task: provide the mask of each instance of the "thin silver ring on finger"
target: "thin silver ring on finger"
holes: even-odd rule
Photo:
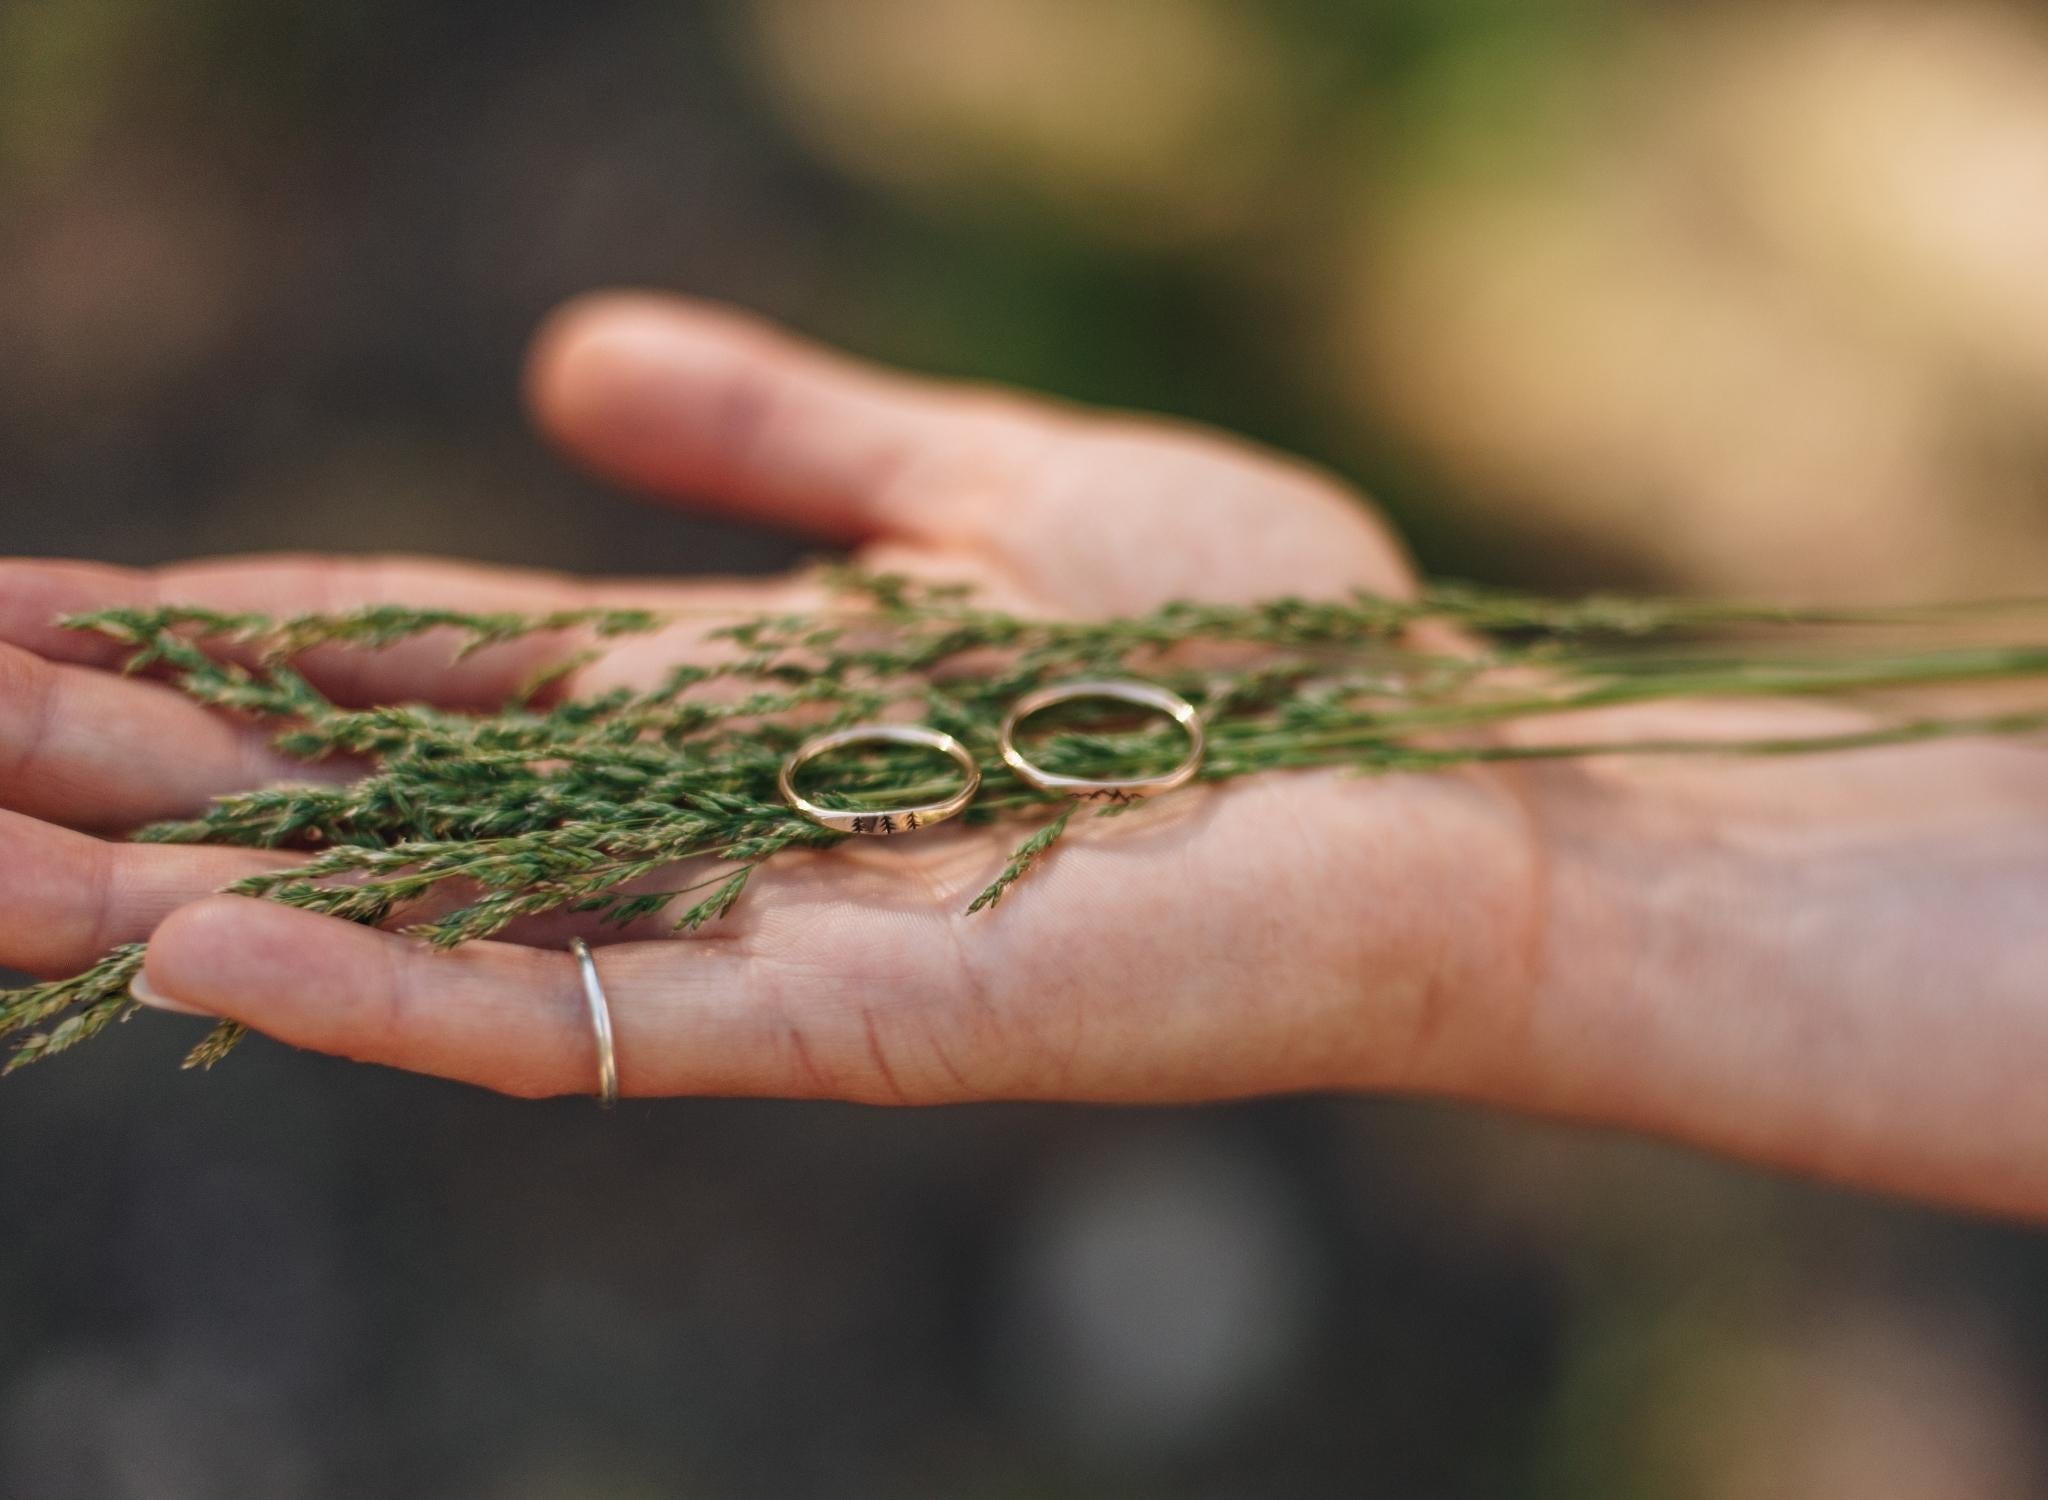
[[[777,782],[783,799],[807,820],[837,832],[871,836],[890,836],[909,833],[956,817],[970,805],[982,781],[979,767],[972,753],[953,736],[923,726],[875,724],[855,726],[815,736],[799,747],[782,765]],[[945,799],[878,809],[857,810],[828,808],[796,791],[795,776],[805,765],[829,752],[865,744],[896,744],[935,750],[951,759],[964,775],[964,785]]]
[[[1132,680],[1097,680],[1050,686],[1027,694],[1013,704],[1000,727],[999,746],[1003,761],[1026,783],[1044,793],[1085,801],[1128,804],[1184,787],[1198,775],[1206,752],[1206,734],[1198,710],[1180,695],[1154,684]],[[1051,707],[1082,700],[1106,700],[1154,710],[1174,720],[1190,742],[1186,756],[1170,770],[1151,777],[1097,779],[1057,774],[1034,764],[1016,745],[1016,732],[1024,720]]]
[[[603,1108],[611,1109],[619,1100],[619,1079],[610,1006],[590,948],[582,938],[571,939],[569,947],[578,964],[596,1049],[598,1089],[597,1096]]]

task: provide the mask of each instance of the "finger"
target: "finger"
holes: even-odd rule
[[[183,909],[162,925],[150,945],[145,992],[152,1004],[236,1019],[290,1044],[459,1080],[526,1097],[595,1092],[596,1047],[578,969],[568,954],[491,941],[439,952],[416,940],[245,898],[223,897]],[[949,993],[955,981],[937,946],[907,939],[900,926],[878,921],[841,964],[821,966],[802,944],[767,953],[737,941],[701,940],[615,944],[598,950],[597,961],[614,1025],[622,1091],[640,1095],[765,1095],[915,1103],[965,1095],[964,1080],[950,1077],[936,1058],[909,1056],[890,1021]]]
[[[713,580],[682,587],[629,581],[594,583],[548,572],[485,568],[412,557],[268,556],[189,562],[144,570],[73,561],[0,560],[0,640],[56,661],[108,667],[124,661],[129,648],[104,636],[61,627],[62,617],[109,609],[175,604],[284,617],[384,605],[528,614],[597,607],[641,607],[748,614],[778,605],[776,585]],[[584,632],[538,634],[457,658],[455,633],[435,630],[379,650],[348,647],[319,647],[294,662],[316,687],[338,703],[353,705],[421,701],[458,709],[492,709],[591,643]]]
[[[313,765],[295,761],[273,750],[262,733],[210,712],[163,685],[48,662],[28,652],[0,644],[0,807],[78,828],[122,831],[155,820],[191,816],[215,796],[288,780],[330,779],[348,774],[353,767],[340,763]]]
[[[110,843],[13,813],[0,813],[0,966],[47,977],[75,973],[89,966],[115,945],[145,940],[167,914],[249,875],[293,863],[290,855],[202,846],[165,846]]]
[[[1327,474],[1191,427],[1149,419],[1083,419],[1050,402],[914,378],[860,364],[733,312],[671,298],[607,293],[570,304],[540,334],[530,363],[529,394],[540,424],[591,467],[651,491],[844,540],[888,540],[947,556],[999,562],[1003,575],[1041,600],[1088,611],[1146,609],[1173,598],[1340,597],[1359,587],[1402,593],[1412,582],[1399,548],[1350,491]]]
[[[581,299],[558,313],[537,338],[529,369],[529,395],[541,426],[588,465],[632,485],[843,540],[888,536],[938,542],[954,535],[962,518],[1000,490],[999,475],[1033,448],[1053,421],[1052,410],[1001,395],[930,383],[864,366],[730,310],[650,295],[604,294]]]

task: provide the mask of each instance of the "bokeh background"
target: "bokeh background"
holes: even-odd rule
[[[1552,589],[1607,584],[1816,599],[1922,598],[2048,587],[2048,14],[1979,0],[1655,4],[1647,0],[348,0],[0,0],[0,549],[137,561],[258,548],[409,549],[600,570],[772,569],[800,543],[639,507],[565,471],[521,426],[520,346],[558,298],[618,282],[731,298],[883,359],[1218,422],[1333,465],[1392,510],[1430,570]],[[772,1104],[532,1105],[258,1046],[205,1080],[174,1071],[190,1029],[160,1017],[0,1086],[0,1495],[9,1500],[765,1497],[1339,1496],[1978,1500],[2048,1493],[2048,1240],[1740,1171],[1658,1148],[1389,1101],[1303,1100],[1182,1113],[978,1108],[916,1115]]]

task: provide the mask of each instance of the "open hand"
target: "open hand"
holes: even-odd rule
[[[1294,772],[1182,792],[1131,817],[1086,821],[999,911],[962,914],[1014,844],[1015,830],[945,830],[771,862],[732,918],[690,938],[651,925],[599,949],[627,1094],[769,1094],[915,1103],[1001,1098],[1188,1100],[1305,1089],[1386,1088],[1453,1094],[1663,1132],[1777,1163],[1989,1206],[2048,1214],[2048,767],[2037,748],[1947,744],[1820,763],[1632,763],[1390,777]],[[105,836],[304,769],[161,685],[113,675],[105,643],[53,628],[59,614],[155,600],[288,615],[379,602],[537,612],[597,603],[758,613],[811,603],[809,580],[600,582],[414,560],[256,558],[129,571],[75,563],[0,562],[0,965],[51,974],[80,969],[113,943],[151,939],[145,993],[168,1007],[236,1018],[291,1043],[535,1095],[592,1090],[593,1052],[576,972],[554,929],[437,954],[415,940],[210,891],[289,855],[123,843]],[[848,542],[868,565],[975,584],[1005,608],[1073,616],[1135,612],[1176,597],[1235,600],[1409,587],[1400,553],[1362,503],[1328,476],[1198,431],[912,380],[858,366],[727,312],[645,297],[600,297],[570,306],[538,340],[530,382],[538,418],[570,452],[636,488]],[[304,666],[337,699],[491,706],[579,640],[552,638],[497,648],[456,665],[429,639],[378,653],[320,651]],[[1772,707],[1612,716],[1607,732],[1748,733],[1830,727],[1836,712]],[[565,685],[575,693],[650,681],[702,642],[682,631],[617,643]]]

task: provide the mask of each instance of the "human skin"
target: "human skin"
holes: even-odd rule
[[[827,1097],[900,1105],[982,1100],[1199,1101],[1314,1089],[1417,1092],[1649,1132],[1771,1166],[1989,1211],[2048,1218],[2048,763],[2039,744],[1951,742],[1806,760],[1636,758],[1396,776],[1291,771],[1181,793],[1131,817],[1085,821],[1000,909],[968,917],[963,908],[1003,863],[1017,831],[947,829],[774,860],[730,918],[691,938],[644,924],[600,948],[626,1094]],[[748,612],[809,602],[808,580],[603,582],[404,559],[272,557],[189,563],[143,572],[66,561],[0,561],[0,966],[51,975],[77,971],[114,943],[150,940],[143,996],[160,1007],[235,1018],[288,1043],[534,1096],[591,1091],[596,1076],[584,1002],[559,921],[442,954],[401,936],[210,891],[288,855],[121,843],[122,830],[303,769],[161,684],[117,676],[106,644],[53,626],[60,613],[154,600],[288,614],[374,602],[540,611],[598,602]],[[869,370],[732,312],[670,299],[607,294],[566,307],[537,339],[528,382],[537,420],[572,455],[635,489],[844,542],[871,565],[975,582],[1007,607],[1071,616],[1135,612],[1180,596],[1226,601],[1412,587],[1400,548],[1359,498],[1326,474],[1203,431]],[[380,654],[316,652],[307,673],[338,698],[488,705],[577,642],[550,637],[451,663],[444,643],[419,640]],[[1809,706],[1654,707],[1572,724],[1572,736],[1740,736],[1840,729],[1853,715]],[[701,644],[695,627],[613,645],[568,682],[570,692],[645,681]]]

